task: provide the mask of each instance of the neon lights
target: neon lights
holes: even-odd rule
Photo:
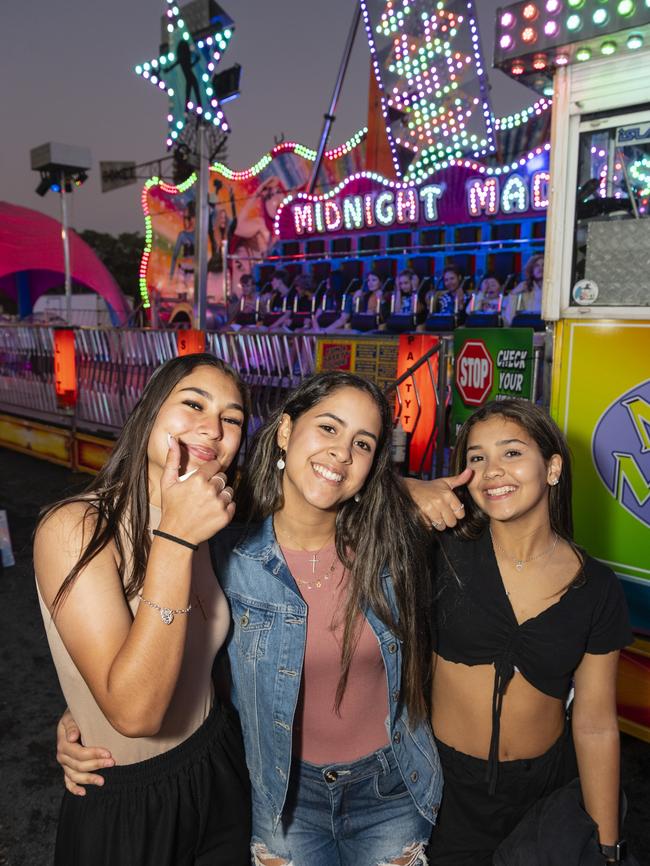
[[[178,7],[172,4],[172,0],[167,0],[167,20],[168,47],[159,57],[135,66],[134,71],[162,91],[166,92],[169,98],[169,131],[166,144],[171,147],[184,127],[189,112],[208,121],[225,132],[229,131],[228,123],[210,85],[214,69],[232,36],[232,28],[217,32],[205,40],[194,40],[179,13]],[[220,46],[218,51],[213,50],[213,44]],[[180,93],[181,86],[185,92]]]
[[[437,203],[443,194],[442,186],[433,183],[416,189],[413,185],[390,181],[375,173],[359,172],[347,178],[333,190],[323,195],[310,195],[302,193],[285,197],[276,213],[274,231],[276,236],[280,234],[280,221],[284,207],[291,205],[294,229],[297,235],[319,234],[338,231],[343,228],[349,230],[373,227],[378,224],[385,227],[396,224],[418,223],[421,212],[427,222],[435,222],[438,218]],[[347,196],[341,200],[334,200],[348,184],[366,177],[387,187],[383,192]]]
[[[522,178],[518,175],[511,175],[504,184],[501,196],[501,206],[504,213],[508,214],[514,212],[525,212],[528,208],[528,189]]]
[[[636,10],[636,6],[633,0],[619,0],[617,7],[617,12],[620,16],[624,17],[628,17],[634,14]]]
[[[498,207],[499,185],[497,179],[493,177],[485,180],[479,178],[475,178],[467,182],[466,186],[467,204],[469,214],[473,217],[480,217],[482,214],[493,215],[498,212]]]
[[[551,108],[553,101],[542,98],[530,106],[517,113],[504,117],[495,119],[494,124],[495,130],[511,129],[527,122],[534,115],[540,115]],[[556,57],[556,63],[558,62]]]
[[[153,242],[153,231],[148,201],[148,194],[151,189],[156,186],[160,187],[162,191],[172,195],[184,193],[188,189],[196,182],[198,176],[194,173],[178,186],[165,183],[155,176],[145,182],[141,195],[141,204],[145,221],[145,243],[143,253],[140,261],[138,283],[143,308],[148,309],[150,305],[147,281],[147,270]]]
[[[643,157],[631,163],[628,169],[628,173],[634,180],[638,182],[641,187],[639,191],[642,196],[650,195],[650,157]]]
[[[401,224],[412,222],[416,222],[418,206],[416,193],[413,187],[397,190],[395,206],[396,204],[397,222]]]
[[[551,177],[547,170],[535,171],[528,180],[517,174],[511,174],[500,189],[499,181],[495,176],[484,180],[480,178],[471,178],[466,185],[466,199],[468,212],[471,217],[477,218],[496,215],[501,210],[504,214],[523,213],[529,209],[529,204],[536,210],[546,210],[548,206],[548,185]]]
[[[327,231],[334,232],[340,229],[343,224],[343,219],[341,209],[336,201],[332,200],[328,200],[323,204],[324,212],[324,218]]]
[[[315,151],[295,142],[286,141],[277,145],[268,153],[263,156],[251,168],[241,171],[233,171],[222,163],[214,163],[210,169],[218,172],[228,180],[238,181],[251,179],[264,170],[272,161],[274,157],[283,152],[294,152],[305,159],[313,162],[317,155]],[[343,144],[324,152],[324,160],[333,161],[350,152],[362,142],[367,134],[367,126],[356,133]]]
[[[362,228],[364,219],[363,200],[362,196],[350,196],[343,199],[343,221],[346,230],[357,230]]]
[[[446,0],[416,5],[410,0],[384,0],[378,23],[371,24],[368,0],[360,2],[371,53],[372,66],[381,95],[381,104],[395,170],[398,176],[430,169],[438,160],[459,157],[464,154],[484,155],[495,147],[486,78],[481,55],[473,0]]]
[[[548,191],[550,180],[550,173],[547,171],[538,171],[533,176],[531,188],[532,198],[532,205],[535,210],[547,210],[549,203]]]

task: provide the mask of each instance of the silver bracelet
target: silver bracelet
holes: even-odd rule
[[[138,597],[148,606],[159,611],[162,621],[167,625],[172,623],[176,614],[189,614],[192,608],[191,603],[186,609],[172,609],[161,606],[154,602],[144,598],[142,594],[138,592]]]

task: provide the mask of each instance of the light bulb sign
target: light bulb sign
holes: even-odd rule
[[[348,178],[331,192],[324,195],[295,194],[286,198],[278,210],[275,221],[275,234],[283,239],[302,239],[314,236],[346,235],[401,228],[417,229],[437,225],[453,225],[483,220],[490,217],[517,218],[539,215],[548,209],[548,151],[543,151],[507,170],[488,174],[484,167],[469,162],[457,163],[433,174],[430,179],[418,185],[395,183],[376,174],[360,172]]]

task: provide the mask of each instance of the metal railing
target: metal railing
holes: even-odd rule
[[[118,433],[156,368],[177,354],[176,333],[169,330],[90,328],[75,328],[75,347],[78,391],[77,404],[72,412],[58,407],[55,394],[54,371],[54,328],[47,326],[8,325],[0,327],[0,409],[16,414],[26,413],[63,426],[75,426],[82,430]],[[280,402],[284,394],[313,372],[316,352],[316,336],[309,334],[210,332],[206,334],[206,350],[221,358],[236,369],[251,389],[253,405],[253,422],[256,427]]]
[[[54,328],[48,326],[2,325],[0,329],[0,411],[35,418],[67,428],[116,437],[156,368],[177,354],[177,339],[174,331],[98,328],[77,328],[75,332],[78,396],[73,411],[57,406],[54,377]],[[439,335],[439,343],[419,359],[387,389],[387,397],[396,401],[395,461],[415,474],[427,476],[442,474],[449,442],[446,411],[449,406],[453,371],[453,335]],[[317,339],[315,334],[257,332],[258,331],[206,332],[206,350],[230,364],[250,387],[253,407],[251,433],[277,408],[288,393],[315,370]],[[415,429],[420,422],[423,399],[436,400],[435,421],[431,430],[427,431],[428,443],[417,466],[413,466],[409,450]],[[400,421],[403,410],[400,387],[406,381],[410,382],[417,416],[408,435],[400,433]],[[542,334],[536,339],[533,362],[533,396],[538,402],[542,396],[545,360]],[[437,365],[431,362],[437,354]]]

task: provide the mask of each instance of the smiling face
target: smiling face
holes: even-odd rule
[[[347,385],[334,391],[293,421],[288,415],[283,415],[277,436],[277,443],[286,453],[282,483],[284,500],[284,510],[293,510],[302,514],[310,510],[335,512],[338,507],[361,490],[371,470],[381,429],[381,417],[377,406],[369,393]]]
[[[446,270],[443,275],[443,283],[445,291],[450,292],[455,292],[460,286],[460,279],[458,274],[452,270]]]
[[[508,522],[524,518],[530,518],[541,521],[548,518],[548,501],[549,485],[561,475],[562,459],[557,453],[546,462],[538,446],[525,429],[511,419],[497,415],[475,424],[470,430],[467,442],[467,466],[475,471],[468,485],[469,493],[476,504],[491,520]]]
[[[222,472],[230,466],[238,450],[242,438],[244,416],[242,396],[234,380],[229,376],[210,366],[198,366],[178,383],[162,404],[152,428],[148,444],[148,462],[150,493],[155,504],[155,498],[159,493],[160,479],[168,453],[167,433],[176,438],[181,448],[181,465],[179,474],[198,468],[209,460],[219,459]]]

